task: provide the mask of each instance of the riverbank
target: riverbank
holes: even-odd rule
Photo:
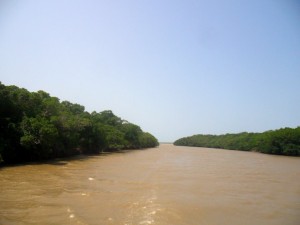
[[[174,143],[174,145],[181,146],[185,146],[204,147],[226,149],[233,150],[250,151],[254,151],[269,154],[281,155],[294,156],[300,156],[300,127],[295,128],[284,128],[272,131],[268,131],[261,133],[251,133],[245,132],[236,134],[214,135],[195,135],[178,139]]]

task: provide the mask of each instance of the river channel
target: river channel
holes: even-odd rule
[[[300,225],[300,158],[268,155],[258,153],[215,149],[187,147],[177,147],[170,144],[161,144],[160,147],[143,150],[126,151],[96,156],[78,157],[47,162],[42,164],[31,164],[0,168],[0,225],[59,224],[92,225],[147,225],[151,224],[168,225],[259,225]]]

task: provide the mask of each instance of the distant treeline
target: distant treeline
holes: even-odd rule
[[[61,102],[58,98],[52,97],[44,91],[30,92],[25,89],[14,86],[5,86],[0,81],[0,162],[9,163],[14,163],[49,159],[59,157],[64,157],[84,153],[84,154],[97,153],[104,151],[113,151],[121,149],[136,149],[154,147],[158,145],[157,139],[149,133],[143,132],[139,126],[128,122],[114,115],[112,111],[94,112],[90,113],[85,111],[84,106],[66,101]]]
[[[272,131],[268,131],[261,133],[249,133],[245,132],[236,134],[214,135],[196,135],[179,139],[174,142],[174,145],[183,146],[192,146],[199,147],[218,148],[235,150],[250,151],[255,151],[263,153],[280,155],[299,156],[300,154],[300,127],[295,128],[284,128]]]

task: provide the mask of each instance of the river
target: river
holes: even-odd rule
[[[0,224],[7,225],[43,224],[108,225],[146,225],[150,224],[171,225],[248,225],[296,225],[300,224],[300,158],[268,155],[258,153],[215,149],[184,147],[176,147],[170,144],[163,144],[156,148],[143,150],[127,151],[96,156],[78,157],[66,160],[58,160],[40,164],[31,164],[0,168]]]

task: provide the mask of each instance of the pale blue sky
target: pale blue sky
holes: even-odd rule
[[[300,124],[300,1],[284,0],[240,0],[208,1],[142,0],[132,1],[52,0],[46,1],[24,0],[1,0],[0,5],[0,81],[6,85],[16,85],[32,91],[43,90],[61,99],[84,105],[88,111],[101,111],[109,109],[122,118],[139,125],[144,130],[153,134],[161,141],[173,141],[181,137],[199,133],[210,134],[234,133],[244,131],[257,132],[284,127],[296,127]]]

